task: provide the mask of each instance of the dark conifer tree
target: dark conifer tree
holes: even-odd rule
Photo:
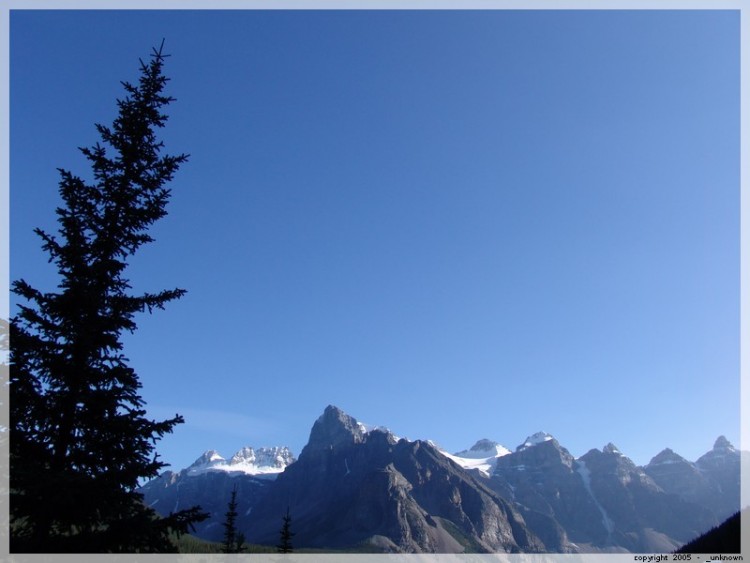
[[[293,553],[293,546],[290,539],[295,535],[291,530],[291,518],[288,506],[285,516],[282,517],[283,522],[280,534],[280,543],[277,547],[277,551],[280,553]]]
[[[232,491],[227,511],[223,525],[225,529],[224,539],[222,549],[222,553],[240,553],[245,550],[243,545],[245,539],[243,534],[238,532],[236,526],[236,520],[238,515],[236,498],[237,492],[236,484]]]
[[[170,191],[166,186],[188,155],[162,155],[163,143],[156,138],[156,130],[164,126],[168,117],[162,111],[173,99],[162,92],[168,80],[162,73],[165,56],[160,46],[141,67],[138,84],[122,83],[126,96],[117,102],[119,112],[111,127],[96,124],[101,141],[92,147],[80,149],[92,168],[90,182],[60,168],[59,192],[63,203],[58,209],[58,236],[36,229],[43,242],[42,247],[56,267],[60,278],[57,292],[41,292],[22,279],[14,282],[11,290],[26,301],[11,323],[10,386],[10,482],[11,550],[43,552],[146,552],[173,551],[170,533],[184,533],[192,523],[205,517],[196,507],[161,518],[144,505],[136,487],[145,479],[155,477],[164,466],[154,451],[156,441],[184,420],[179,416],[160,422],[148,419],[139,390],[141,383],[122,351],[121,334],[136,330],[135,313],[160,309],[186,292],[180,288],[132,296],[125,272],[128,259],[144,244],[152,241],[146,230],[165,214]]]

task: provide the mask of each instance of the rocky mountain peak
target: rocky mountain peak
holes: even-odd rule
[[[680,463],[690,463],[678,454],[669,448],[666,448],[649,461],[648,468],[659,465],[671,464]]]
[[[500,445],[499,443],[488,439],[479,439],[468,451],[488,451],[492,450],[496,448],[496,446]]]
[[[722,435],[718,437],[713,446],[713,450],[729,450],[733,451],[735,450],[734,446],[730,443],[726,437]]]
[[[225,459],[215,450],[207,450],[198,458],[196,460],[190,467],[207,466],[214,465],[225,462]]]
[[[230,466],[243,465],[254,465],[260,467],[279,468],[283,468],[295,461],[294,457],[288,447],[262,447],[256,450],[251,447],[244,447],[233,455],[229,463]]]
[[[476,459],[492,458],[506,455],[511,452],[499,443],[488,439],[480,439],[470,449],[455,453],[454,456],[461,458]]]
[[[540,444],[545,442],[554,440],[553,436],[543,431],[535,433],[528,437],[526,439],[521,445],[517,446],[516,451],[521,451],[526,449]]]
[[[334,405],[329,405],[321,416],[315,421],[307,444],[302,451],[301,456],[310,451],[331,449],[337,446],[355,444],[364,442],[365,436],[365,431],[358,421]]]
[[[251,447],[243,447],[236,453],[232,457],[229,464],[246,463],[251,463],[255,461],[256,457],[255,450]]]
[[[723,471],[727,468],[735,465],[739,465],[741,456],[739,451],[723,436],[720,436],[715,442],[712,450],[700,457],[696,462],[696,466],[703,470],[708,470],[712,471],[716,470]]]
[[[610,443],[606,444],[604,447],[602,451],[606,454],[623,455],[620,451],[614,444],[610,442]]]
[[[228,461],[215,450],[209,450],[204,453],[191,465],[185,470],[187,474],[193,476],[208,472],[218,472],[241,473],[252,475],[274,475],[279,473],[296,460],[293,455],[287,447],[260,448],[256,450],[251,447],[243,447]]]

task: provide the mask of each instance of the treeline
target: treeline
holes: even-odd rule
[[[741,518],[750,516],[750,511],[747,509],[738,512],[719,525],[680,548],[674,553],[722,554],[727,553],[741,553]]]

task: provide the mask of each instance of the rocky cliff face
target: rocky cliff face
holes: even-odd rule
[[[740,474],[741,454],[723,435],[716,440],[712,449],[693,463],[688,461],[669,449],[665,449],[652,459],[644,470],[665,492],[677,495],[685,500],[696,503],[709,508],[720,522],[724,520],[739,510],[740,492]]]
[[[399,440],[389,433],[378,430],[367,432],[353,419],[334,407],[329,407],[313,427],[309,442],[299,457],[274,483],[272,489],[253,510],[249,524],[249,539],[263,543],[275,541],[278,531],[278,523],[288,507],[293,516],[297,544],[313,547],[343,548],[367,545],[394,552],[460,552],[464,550],[494,552],[541,552],[546,547],[527,526],[518,511],[447,458],[428,442]]]
[[[696,535],[718,523],[711,511],[674,495],[665,492],[639,467],[610,444],[601,451],[593,449],[578,460],[590,474],[590,490],[611,523],[608,543],[620,546],[630,551],[646,551],[667,552],[675,549]]]
[[[607,444],[601,451],[594,449],[577,460],[552,437],[538,435],[529,438],[512,453],[499,458],[489,482],[492,488],[509,500],[519,503],[535,513],[554,521],[566,532],[567,539],[583,551],[645,551],[668,552],[690,539],[698,531],[710,528],[717,520],[707,509],[665,492],[642,468],[637,467],[612,444]],[[526,516],[526,521],[533,521],[533,517]],[[549,537],[546,543],[555,543]]]
[[[587,486],[586,475],[581,475],[580,468],[573,456],[553,438],[532,443],[528,439],[512,453],[498,459],[495,470],[490,480],[491,487],[508,499],[518,503],[556,523],[565,531],[569,541],[581,546],[605,545],[609,532],[609,524]]]

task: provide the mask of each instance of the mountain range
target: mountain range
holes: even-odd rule
[[[740,509],[740,453],[723,436],[717,439],[712,449],[693,463],[666,448],[641,468],[611,444],[575,458],[552,435],[541,432],[532,435],[512,451],[491,440],[481,439],[469,449],[450,454],[430,441],[400,439],[383,427],[369,428],[336,407],[329,405],[313,425],[309,440],[296,460],[288,448],[243,448],[227,461],[213,450],[203,454],[190,466],[178,472],[167,471],[141,488],[146,503],[162,515],[197,504],[212,515],[196,527],[196,536],[219,542],[225,532],[222,525],[232,490],[237,488],[238,527],[250,542],[275,546],[284,514],[291,514],[295,547],[379,552],[418,553],[504,552],[509,553],[670,552],[722,522]]]

